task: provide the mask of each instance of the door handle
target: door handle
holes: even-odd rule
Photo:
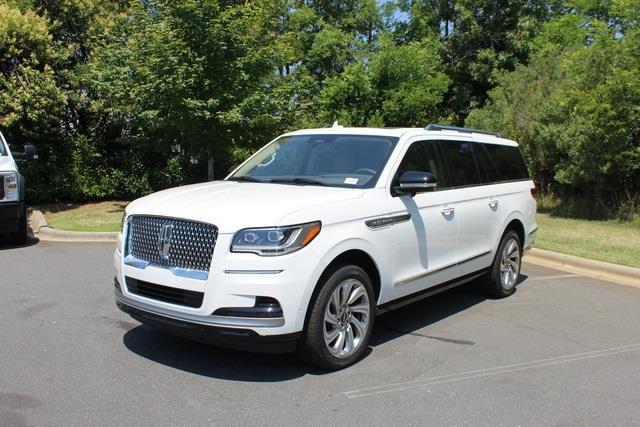
[[[494,199],[488,201],[488,205],[492,208],[493,208],[497,207],[498,203],[498,200]]]
[[[453,207],[446,207],[441,210],[442,213],[447,216],[453,214],[455,212],[455,208]]]

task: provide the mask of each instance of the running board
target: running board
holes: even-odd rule
[[[377,314],[383,314],[396,309],[445,291],[455,287],[469,282],[485,274],[491,268],[486,268],[435,286],[403,297],[378,306]]]

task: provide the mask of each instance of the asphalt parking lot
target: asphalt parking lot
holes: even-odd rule
[[[289,355],[260,355],[219,349],[165,335],[138,324],[116,309],[112,296],[112,244],[41,243],[17,249],[0,240],[0,426],[43,425],[319,425],[323,424],[376,425],[489,425],[493,426],[604,425],[640,424],[640,290],[525,264],[521,283],[515,295],[505,300],[488,300],[469,285],[378,317],[370,352],[359,364],[339,372],[325,373],[310,369]]]

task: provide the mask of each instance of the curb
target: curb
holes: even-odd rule
[[[524,261],[533,264],[578,274],[618,284],[636,287],[640,287],[640,269],[621,265],[588,259],[541,249],[533,248],[527,252]]]
[[[43,241],[62,242],[116,242],[118,238],[119,233],[115,232],[83,232],[58,230],[49,226],[42,212],[38,210],[32,210],[29,216],[29,223],[34,236]]]

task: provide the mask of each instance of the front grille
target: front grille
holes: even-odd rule
[[[126,255],[154,266],[172,269],[200,272],[208,274],[218,233],[217,227],[213,225],[199,222],[166,217],[131,215],[128,220],[128,225]],[[167,253],[163,256],[159,242],[161,231],[164,225],[173,226]]]
[[[129,292],[138,295],[157,300],[174,304],[182,305],[194,308],[199,308],[202,304],[204,293],[193,291],[169,287],[156,284],[128,277],[125,277],[126,285]]]

